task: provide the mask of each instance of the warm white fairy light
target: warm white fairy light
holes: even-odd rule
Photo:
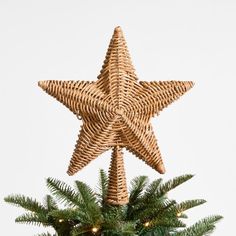
[[[97,227],[93,227],[92,230],[93,233],[97,233],[98,232],[98,228]]]
[[[180,217],[182,214],[182,212],[178,212],[177,215],[177,217]]]
[[[150,226],[150,222],[148,221],[149,222],[145,222],[144,225],[146,227]]]
[[[59,219],[59,223],[65,222],[64,221],[64,219]]]

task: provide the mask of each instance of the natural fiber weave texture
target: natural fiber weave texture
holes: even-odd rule
[[[135,73],[121,28],[116,27],[109,46],[103,66],[97,81],[93,82],[85,81],[40,81],[39,86],[49,94],[69,108],[73,113],[81,118],[83,122],[79,138],[75,147],[73,155],[69,165],[68,174],[72,175],[80,170],[90,162],[110,148],[118,146],[120,148],[124,147],[160,173],[164,173],[165,170],[155,136],[149,119],[159,112],[181,96],[193,86],[193,82],[189,81],[184,81],[147,82],[141,81],[139,82]],[[112,165],[119,172],[118,157],[114,158]],[[112,176],[110,178],[119,178]]]
[[[118,146],[114,146],[112,154],[112,158],[109,171],[109,182],[108,187],[107,200],[106,198],[107,203],[114,205],[122,205],[127,204],[129,200],[128,195],[126,181],[124,165],[123,158],[123,154],[120,147]]]

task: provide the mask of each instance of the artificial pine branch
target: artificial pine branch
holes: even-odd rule
[[[178,232],[172,235],[177,236],[191,236],[189,235],[197,236],[210,235],[208,234],[212,233],[215,228],[215,226],[214,224],[218,222],[218,221],[222,219],[222,216],[216,215],[214,216],[210,216],[203,219],[199,221],[193,225],[187,228],[182,231]]]
[[[196,199],[194,200],[190,200],[184,201],[180,203],[175,204],[173,208],[170,210],[176,214],[181,213],[189,209],[196,207],[205,203],[206,203],[206,200],[202,199]]]
[[[173,189],[187,181],[193,177],[195,175],[187,174],[185,175],[179,176],[174,178],[171,180],[170,180],[163,184],[159,185],[159,186],[156,192],[156,197],[160,197],[167,193]]]
[[[91,188],[86,184],[80,181],[75,181],[75,183],[77,190],[79,194],[79,197],[82,203],[83,202],[85,204],[93,203],[96,202],[96,198],[95,194]]]
[[[44,201],[44,205],[48,211],[55,210],[59,209],[58,208],[58,206],[56,202],[51,195],[46,195]]]
[[[129,199],[129,203],[132,204],[138,200],[141,196],[141,195],[143,192],[143,191],[147,185],[148,183],[148,177],[146,176],[139,176],[135,178],[131,181],[131,186]]]
[[[103,169],[100,169],[99,174],[99,193],[96,193],[98,197],[101,204],[104,205],[106,203],[106,199],[108,186],[108,177],[106,173]]]
[[[22,215],[17,217],[15,220],[16,223],[32,224],[35,225],[39,226],[41,225],[46,226],[50,225],[49,224],[47,217],[44,216],[46,215],[41,215],[33,213],[29,212],[31,213],[26,213]]]
[[[59,180],[52,178],[48,178],[47,181],[47,186],[53,195],[60,201],[70,206],[76,206],[78,203],[78,194],[69,186],[65,183]]]
[[[28,197],[21,195],[11,195],[9,196],[4,198],[5,201],[9,203],[25,209],[33,212],[41,214],[45,214],[47,213],[47,209],[41,204],[35,200],[29,197]]]

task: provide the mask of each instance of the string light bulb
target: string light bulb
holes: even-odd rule
[[[65,222],[64,221],[64,219],[59,219],[59,223]]]
[[[178,212],[177,215],[177,217],[180,217],[182,214],[182,212]]]
[[[150,222],[148,221],[144,223],[145,228],[146,227],[150,226]]]
[[[99,229],[97,227],[93,227],[92,230],[93,233],[97,233]]]

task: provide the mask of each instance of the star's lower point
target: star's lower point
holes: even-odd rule
[[[163,163],[159,163],[157,166],[157,169],[160,174],[165,174],[166,170],[164,164]]]

